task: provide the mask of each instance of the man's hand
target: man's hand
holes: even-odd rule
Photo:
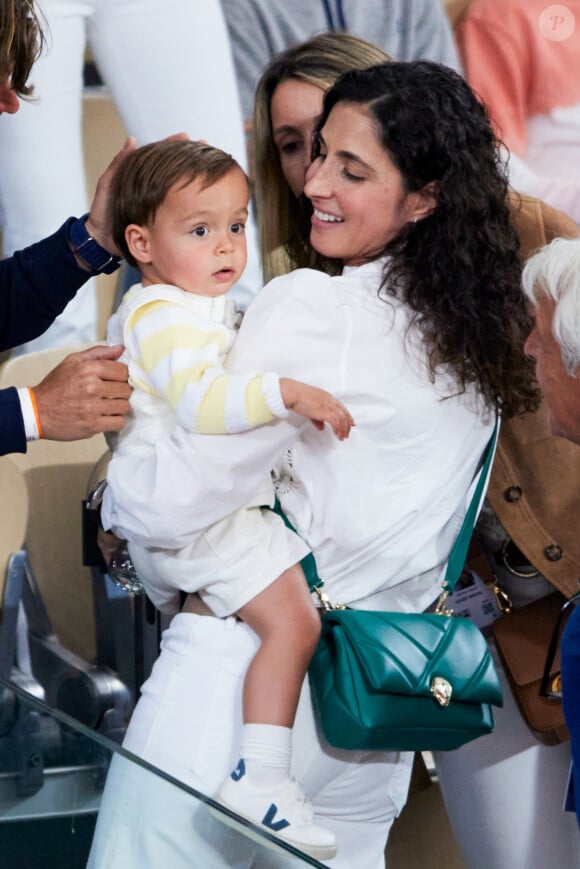
[[[114,176],[128,155],[136,149],[136,142],[133,137],[129,137],[99,179],[86,223],[88,233],[100,245],[106,250],[115,255],[122,255],[115,244],[112,235],[112,213],[111,190]],[[169,140],[189,140],[188,133],[181,132],[165,137]]]
[[[128,155],[136,149],[136,140],[130,136],[98,180],[95,194],[91,206],[89,216],[86,222],[87,231],[92,238],[106,250],[115,255],[121,255],[113,240],[112,233],[111,206],[111,189],[113,180],[117,171]]]
[[[131,388],[128,383],[128,370],[126,365],[116,361],[123,352],[123,346],[112,347],[98,346],[68,356],[33,389],[44,439],[66,441],[85,438],[101,432],[119,432],[124,426],[124,416],[128,413]]]

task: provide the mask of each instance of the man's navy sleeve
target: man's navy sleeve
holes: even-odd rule
[[[17,252],[13,256],[0,261],[0,350],[5,350],[38,337],[46,330],[74,296],[79,288],[91,277],[91,273],[81,268],[77,262],[69,246],[68,233],[70,224],[75,218],[70,218],[57,232],[42,241]],[[24,424],[18,393],[15,388],[0,390],[0,455],[16,452],[26,452],[27,446]]]
[[[0,350],[5,350],[38,337],[48,328],[84,283],[91,277],[91,273],[79,266],[70,248],[68,240],[68,227],[75,218],[70,218],[56,233],[0,262]]]
[[[18,452],[25,453],[27,448],[24,425],[19,397],[16,388],[12,387],[0,390],[0,455]]]

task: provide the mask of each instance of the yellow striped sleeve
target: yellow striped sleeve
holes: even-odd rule
[[[230,379],[226,374],[215,378],[206,391],[204,396],[199,405],[195,430],[202,434],[221,434],[227,432],[225,414],[226,400]]]
[[[247,386],[245,400],[248,422],[249,426],[253,428],[269,422],[275,418],[265,398],[263,388],[263,379],[262,375],[257,375],[249,381]]]
[[[204,434],[216,434],[247,430],[269,422],[276,417],[276,407],[280,402],[276,377],[272,375],[229,375],[223,371],[221,355],[229,341],[228,331],[220,325],[183,315],[178,306],[163,300],[150,302],[132,314],[127,324],[130,330],[127,335],[133,345],[133,355],[138,370],[133,371],[133,377],[140,376],[140,384],[150,392],[154,391],[165,399],[175,412],[179,421],[188,429]]]

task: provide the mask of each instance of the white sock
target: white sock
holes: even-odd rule
[[[270,790],[290,777],[291,745],[292,728],[276,725],[251,723],[243,725],[241,744],[241,756],[244,760],[247,774],[252,783],[261,788]]]

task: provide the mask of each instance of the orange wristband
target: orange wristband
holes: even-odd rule
[[[41,439],[43,436],[42,428],[39,415],[37,404],[36,397],[32,388],[28,387],[29,394],[34,413],[37,428],[38,432],[38,437]]]

